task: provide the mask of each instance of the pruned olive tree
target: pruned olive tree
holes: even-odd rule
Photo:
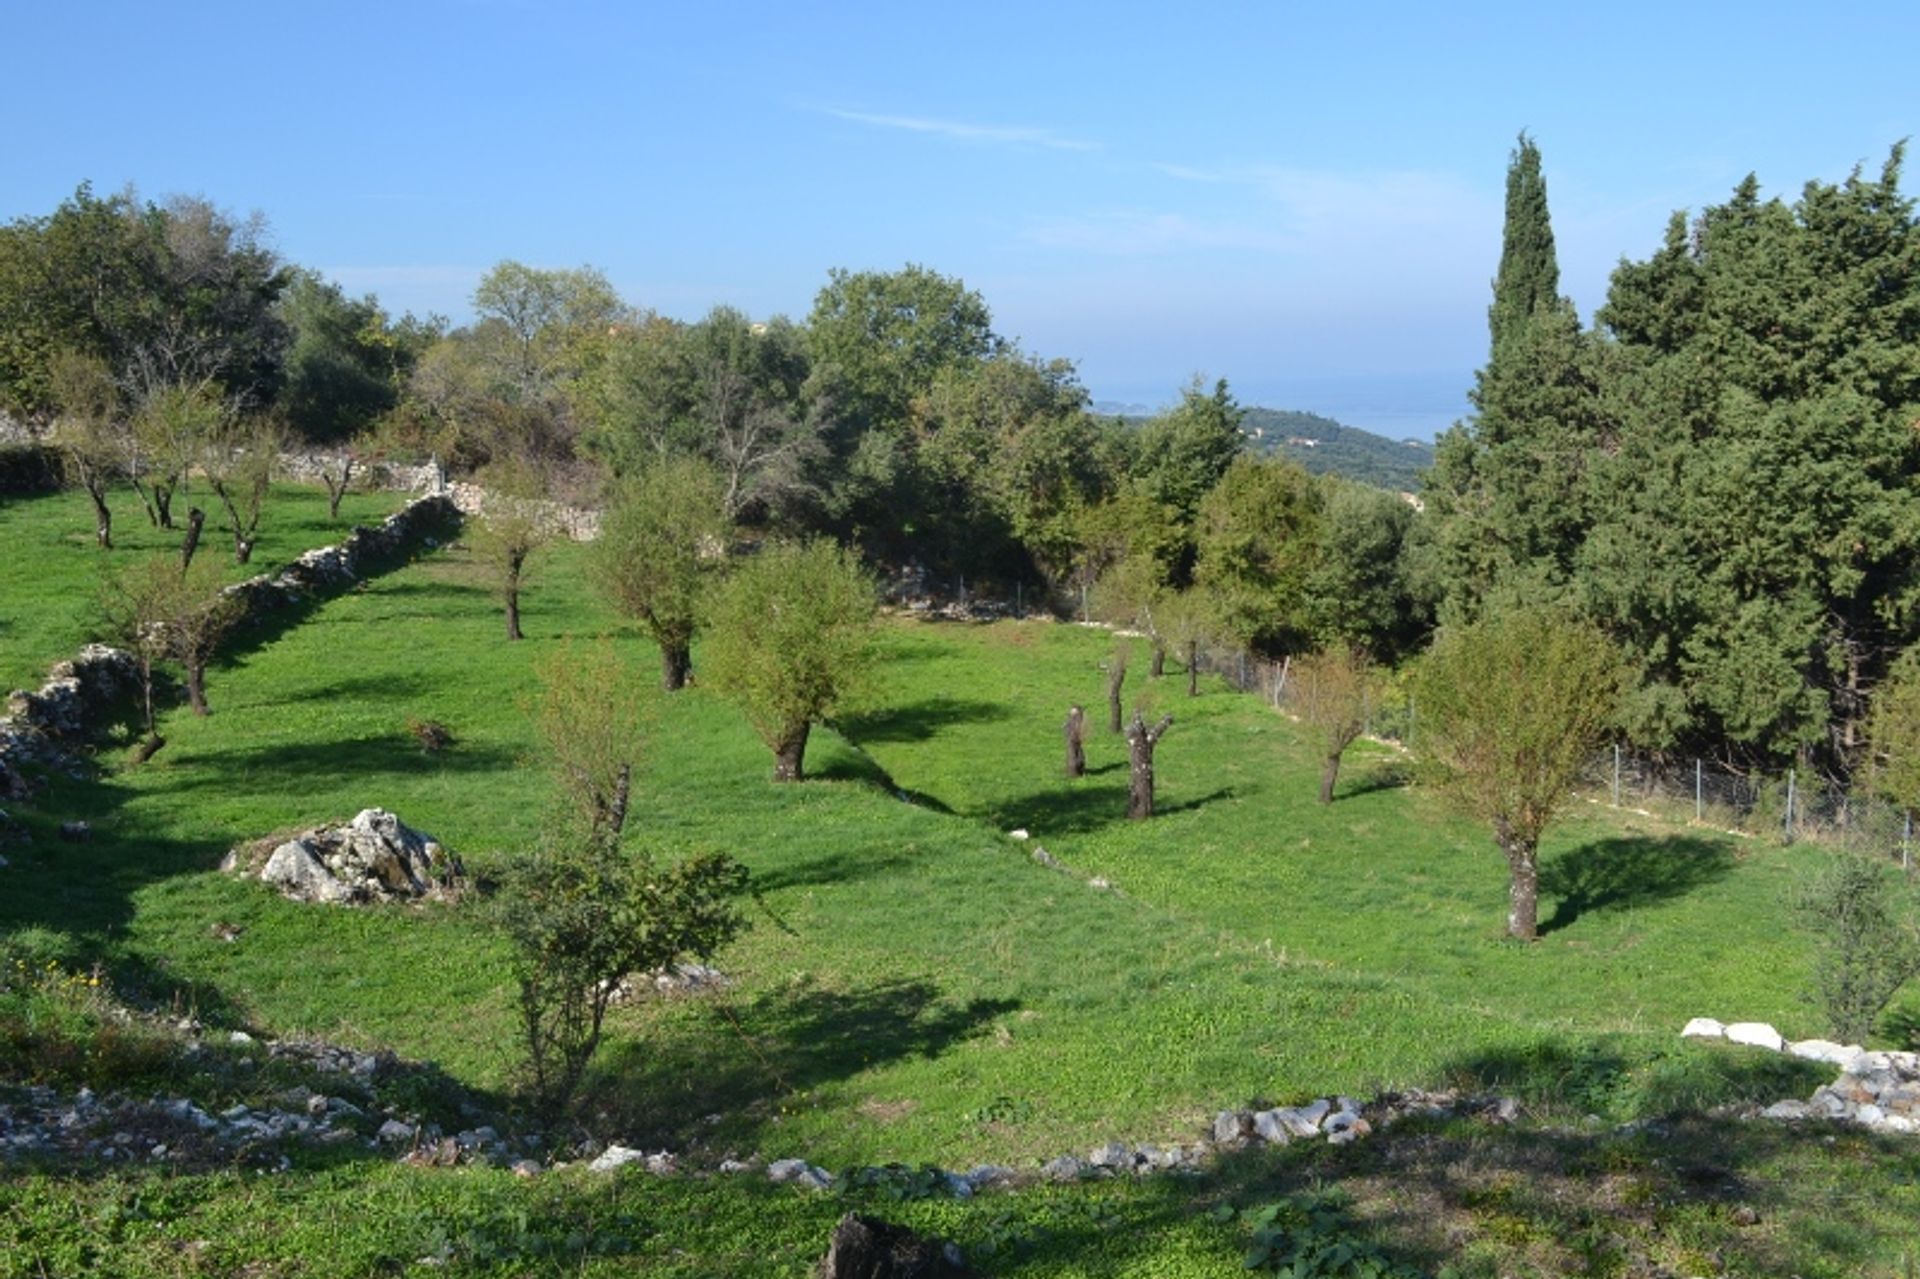
[[[133,654],[140,674],[145,741],[136,751],[136,762],[145,762],[166,743],[157,732],[154,698],[157,669],[162,663],[177,663],[184,672],[189,703],[196,716],[211,713],[205,694],[205,671],[224,639],[244,613],[240,599],[223,591],[221,573],[206,561],[184,568],[170,555],[159,555],[108,568],[101,588],[101,607],[108,634]]]
[[[1290,705],[1318,735],[1323,761],[1318,797],[1321,804],[1331,804],[1344,751],[1363,733],[1377,688],[1377,670],[1364,652],[1341,644],[1301,656],[1293,662]]]
[[[544,692],[533,714],[554,779],[555,813],[534,853],[507,868],[493,904],[493,919],[512,944],[527,1089],[538,1113],[557,1121],[572,1103],[602,1039],[607,1011],[631,975],[664,970],[687,955],[708,959],[747,925],[736,902],[748,889],[747,870],[731,857],[709,853],[671,863],[623,841],[633,770],[643,746],[643,724],[635,703],[619,694],[629,681],[610,644],[603,641],[581,652],[564,645],[542,668]]]
[[[1470,626],[1444,628],[1416,671],[1416,693],[1421,714],[1421,762],[1431,780],[1470,814],[1488,822],[1510,869],[1509,936],[1526,941],[1537,937],[1539,838],[1570,795],[1583,767],[1616,719],[1625,673],[1622,657],[1613,643],[1592,624],[1555,608],[1517,608],[1490,613]]]
[[[97,357],[66,351],[55,356],[49,368],[49,394],[59,413],[53,439],[59,449],[68,478],[87,493],[95,510],[96,545],[103,550],[112,548],[112,515],[106,499],[115,480],[124,473],[126,451],[122,397],[106,363]]]
[[[714,592],[708,613],[706,662],[714,686],[739,706],[775,756],[773,781],[801,781],[805,748],[812,725],[845,708],[859,690],[872,660],[877,603],[873,581],[851,552],[824,540],[800,544],[776,543],[744,563]]]
[[[257,540],[273,471],[285,440],[272,421],[232,417],[211,429],[202,443],[200,468],[227,513],[236,564],[247,565]]]
[[[476,559],[504,603],[507,640],[518,641],[524,638],[520,623],[520,598],[531,559],[553,536],[553,529],[541,506],[544,484],[537,468],[526,460],[509,456],[492,462],[477,476],[486,495],[468,538]]]
[[[730,529],[720,477],[710,466],[694,457],[671,456],[655,461],[619,489],[604,516],[591,561],[592,577],[614,608],[644,624],[661,651],[662,685],[668,692],[683,688],[691,672],[691,652],[703,593],[723,563]]]

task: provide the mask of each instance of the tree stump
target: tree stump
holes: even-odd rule
[[[1155,747],[1160,739],[1173,723],[1173,717],[1167,714],[1154,726],[1148,727],[1141,711],[1136,709],[1126,731],[1130,755],[1129,797],[1127,817],[1132,820],[1143,820],[1152,816],[1154,809],[1154,782],[1153,759]]]
[[[847,1213],[836,1225],[828,1251],[815,1272],[820,1279],[962,1279],[969,1274],[952,1246],[925,1239],[902,1227],[855,1213]]]
[[[1076,704],[1071,707],[1063,727],[1066,753],[1065,772],[1069,779],[1082,777],[1087,769],[1084,748],[1084,709]]]

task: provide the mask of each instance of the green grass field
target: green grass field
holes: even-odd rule
[[[1416,1264],[1468,1273],[1623,1273],[1606,1256],[1695,1265],[1717,1250],[1731,1273],[1899,1274],[1901,1221],[1920,1209],[1920,1156],[1899,1143],[1700,1121],[1679,1164],[1611,1124],[1746,1097],[1774,1100],[1784,1080],[1738,1054],[1678,1042],[1688,1016],[1771,1020],[1794,1038],[1823,1030],[1804,995],[1809,955],[1781,901],[1811,851],[1657,825],[1580,802],[1548,840],[1540,943],[1503,942],[1505,866],[1484,833],[1402,783],[1400,760],[1383,747],[1356,747],[1333,806],[1315,805],[1316,755],[1297,726],[1210,680],[1189,700],[1179,678],[1131,685],[1177,721],[1159,751],[1161,817],[1126,823],[1124,745],[1101,729],[1089,735],[1090,777],[1062,778],[1059,725],[1070,701],[1096,707],[1111,636],[1074,625],[887,623],[878,685],[861,711],[813,738],[805,786],[769,785],[770,756],[730,707],[702,688],[659,694],[653,650],[584,589],[578,546],[546,551],[523,603],[527,642],[505,643],[499,609],[458,545],[366,583],[210,672],[211,718],[169,715],[166,749],[145,768],[50,787],[0,884],[0,931],[15,952],[103,970],[127,994],[267,1035],[313,1034],[432,1061],[456,1083],[504,1103],[512,1081],[515,1030],[508,958],[469,906],[352,911],[295,905],[214,868],[232,844],[382,805],[487,871],[538,840],[550,802],[526,715],[539,664],[571,637],[613,636],[653,725],[628,832],[664,854],[724,849],[750,865],[772,915],[718,961],[735,983],[723,993],[622,1009],[591,1084],[595,1131],[714,1162],[729,1152],[852,1164],[1032,1162],[1108,1140],[1192,1142],[1221,1107],[1447,1084],[1519,1091],[1539,1127],[1507,1137],[1441,1127],[1413,1140],[1248,1156],[1199,1181],[1110,1184],[886,1206],[998,1258],[988,1274],[1238,1274],[1244,1230],[1206,1211],[1343,1181],[1360,1230]],[[430,1254],[469,1274],[577,1273],[573,1233],[613,1238],[605,1273],[801,1274],[844,1204],[758,1184],[558,1175],[525,1186],[502,1174],[350,1162],[277,1177],[55,1171],[0,1180],[0,1276],[21,1256],[80,1256],[101,1273],[395,1274]],[[83,503],[66,494],[0,506],[0,540],[30,552],[0,563],[0,667],[18,682],[83,639],[92,558]],[[277,524],[265,563],[332,538],[303,494]],[[428,756],[406,732],[410,717],[442,720],[455,744]],[[1729,1224],[1729,1203],[1767,1204],[1763,1231]],[[95,824],[91,843],[61,844],[52,828],[74,816]],[[1689,1158],[1727,1169],[1734,1187],[1693,1185]]]
[[[95,547],[92,504],[81,494],[27,497],[0,495],[0,656],[0,692],[18,687],[37,688],[49,664],[73,654],[97,625],[101,554]],[[225,564],[233,581],[279,569],[306,550],[341,540],[356,522],[374,523],[405,503],[404,493],[350,493],[343,499],[339,524],[328,521],[326,493],[316,488],[286,485],[272,491],[249,566],[233,564],[231,535],[224,526],[225,514],[212,494],[197,490],[178,495],[174,507],[182,521],[189,506],[200,505],[208,514],[202,554]],[[180,533],[152,527],[136,494],[118,489],[110,496],[115,550],[110,555],[133,557],[179,547]]]

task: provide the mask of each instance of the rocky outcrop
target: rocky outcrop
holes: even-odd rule
[[[257,872],[260,879],[295,901],[356,905],[447,897],[457,893],[465,878],[460,861],[431,838],[407,826],[384,809],[366,809],[347,823],[319,827],[272,846],[261,865],[261,851],[271,840],[232,850],[222,868],[245,875]]]

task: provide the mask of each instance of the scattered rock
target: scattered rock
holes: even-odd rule
[[[836,1224],[828,1250],[815,1271],[819,1279],[960,1279],[969,1273],[956,1246],[922,1237],[905,1228],[856,1213],[848,1213]]]
[[[768,1180],[780,1184],[794,1184],[810,1190],[826,1190],[832,1186],[833,1178],[831,1174],[800,1159],[784,1159],[770,1163],[767,1167]]]
[[[1776,1052],[1782,1051],[1785,1045],[1784,1039],[1774,1027],[1767,1023],[1747,1022],[1737,1022],[1725,1026],[1725,1038],[1732,1043],[1765,1048]]]
[[[1226,1147],[1235,1147],[1242,1144],[1254,1133],[1256,1120],[1246,1111],[1222,1111],[1216,1116],[1212,1129],[1212,1138],[1215,1144]]]
[[[62,822],[58,829],[59,837],[64,841],[74,843],[85,843],[90,841],[92,833],[91,824],[83,819]]]
[[[1725,1037],[1726,1028],[1724,1024],[1716,1019],[1708,1017],[1697,1017],[1690,1020],[1682,1030],[1681,1035],[1686,1038],[1709,1038],[1716,1039]]]
[[[1062,1155],[1042,1165],[1040,1176],[1045,1180],[1052,1182],[1071,1182],[1079,1180],[1084,1175],[1086,1168],[1082,1161],[1072,1155]]]
[[[1019,841],[1024,841],[1030,838],[1030,834],[1025,828],[1017,828],[1009,832],[1009,838]]]
[[[527,1158],[521,1158],[510,1164],[510,1171],[517,1178],[528,1179],[538,1176],[542,1170],[540,1165],[534,1160]]]
[[[647,1156],[643,1151],[614,1144],[609,1146],[589,1164],[590,1170],[596,1172],[609,1172],[628,1164],[645,1162]]]
[[[1116,1171],[1126,1171],[1132,1169],[1134,1162],[1134,1152],[1122,1143],[1110,1142],[1094,1150],[1089,1154],[1087,1162],[1093,1167]]]

